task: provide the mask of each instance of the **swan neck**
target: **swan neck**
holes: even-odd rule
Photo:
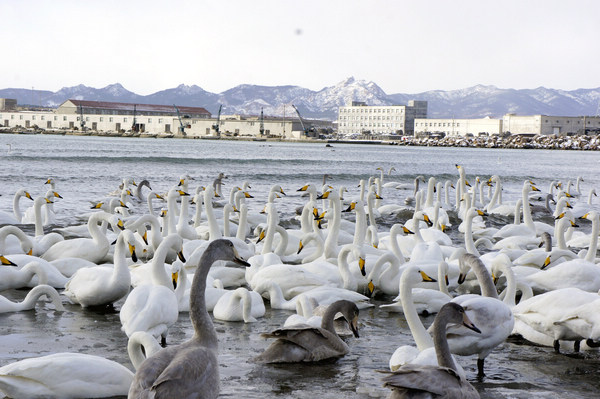
[[[447,341],[446,334],[446,330],[448,322],[446,317],[438,315],[434,322],[433,329],[433,340],[435,347],[436,354],[439,367],[446,367],[458,371],[452,359],[450,349]]]
[[[594,217],[592,221],[592,230],[590,236],[590,244],[587,255],[586,254],[585,260],[592,263],[595,263],[595,259],[597,250],[598,242],[600,227],[600,217],[598,214],[594,214]]]
[[[213,262],[213,252],[209,247],[202,256],[192,282],[190,297],[190,317],[194,330],[194,335],[193,339],[199,341],[202,345],[214,350],[218,348],[218,338],[211,319],[206,308],[205,295],[207,275]]]
[[[403,311],[408,325],[417,346],[420,351],[431,347],[435,344],[423,325],[419,317],[413,302],[412,295],[412,288],[410,285],[410,274],[415,272],[416,269],[409,268],[401,274],[399,292],[401,299]]]

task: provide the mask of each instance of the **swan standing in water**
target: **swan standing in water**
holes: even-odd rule
[[[218,260],[232,261],[248,267],[247,262],[238,257],[234,246],[229,240],[219,239],[212,242],[203,254],[194,277],[190,299],[190,317],[194,331],[194,336],[189,340],[179,345],[169,347],[161,350],[145,360],[138,369],[130,388],[128,398],[147,398],[158,397],[181,398],[216,398],[219,394],[219,365],[217,357],[218,345],[218,338],[212,322],[205,306],[204,294],[208,272],[213,263]]]
[[[355,336],[359,338],[357,325],[359,310],[353,302],[345,300],[340,300],[330,304],[322,317],[321,328],[316,328],[306,324],[300,324],[275,330],[271,333],[261,334],[264,338],[277,338],[262,354],[255,358],[258,363],[268,363],[313,362],[343,356],[349,352],[349,346],[335,333],[334,320],[336,313],[341,312],[350,326]]]
[[[451,302],[441,308],[433,323],[433,338],[438,362],[438,366],[411,364],[407,364],[384,378],[384,386],[393,390],[389,398],[405,398],[412,397],[433,398],[431,397],[474,399],[480,397],[476,389],[463,377],[459,375],[452,359],[449,346],[446,337],[447,325],[451,323],[460,324],[479,334],[479,329],[471,321],[463,308],[459,305]]]

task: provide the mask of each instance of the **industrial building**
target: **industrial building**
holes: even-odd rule
[[[172,136],[193,138],[208,137],[235,137],[305,139],[333,132],[333,122],[292,118],[278,118],[258,116],[220,115],[215,119],[205,108],[168,105],[159,105],[90,101],[69,99],[53,110],[17,110],[16,100],[0,99],[0,127],[9,128],[37,129],[47,133],[66,133],[110,135],[132,134],[144,136]]]
[[[407,105],[377,106],[370,106],[363,102],[352,102],[351,105],[339,107],[338,122],[338,135],[341,137],[347,137],[371,135],[380,136],[409,135],[413,135],[414,131],[414,122],[416,118],[427,118],[427,101],[418,101],[410,100]]]

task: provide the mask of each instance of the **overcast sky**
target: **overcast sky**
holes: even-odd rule
[[[375,82],[387,93],[416,93],[433,89],[452,90],[480,84],[517,89],[543,87],[566,90],[600,87],[600,1],[594,0],[467,0],[334,0],[215,0],[209,1],[97,0],[0,0],[0,29],[1,37],[0,88],[31,88],[54,91],[79,84],[99,88],[119,82],[128,90],[145,95],[184,84],[197,85],[208,91],[218,93],[241,84],[268,85],[295,85],[315,90],[334,85],[348,77]]]

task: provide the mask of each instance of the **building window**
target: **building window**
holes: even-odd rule
[[[45,120],[45,116],[43,114],[41,117],[41,120]]]
[[[101,116],[99,120],[101,121],[99,122],[101,122],[105,121],[104,120],[103,116],[102,118]]]
[[[86,117],[86,121],[89,121],[91,119],[88,117]]]
[[[23,115],[19,115],[19,119],[22,120],[23,120]]]
[[[65,116],[63,116],[63,121],[67,121],[67,117]]]
[[[32,120],[36,120],[36,115],[32,115]]]
[[[56,116],[54,116],[54,121],[57,121],[58,119],[58,117]]]
[[[124,117],[123,121],[126,122],[128,121],[128,118],[126,117]]]
[[[113,117],[109,117],[109,122],[113,122]]]
[[[152,119],[150,118],[148,118],[148,123],[152,123]]]
[[[158,121],[158,123],[163,123],[163,119],[161,118],[159,118]]]

